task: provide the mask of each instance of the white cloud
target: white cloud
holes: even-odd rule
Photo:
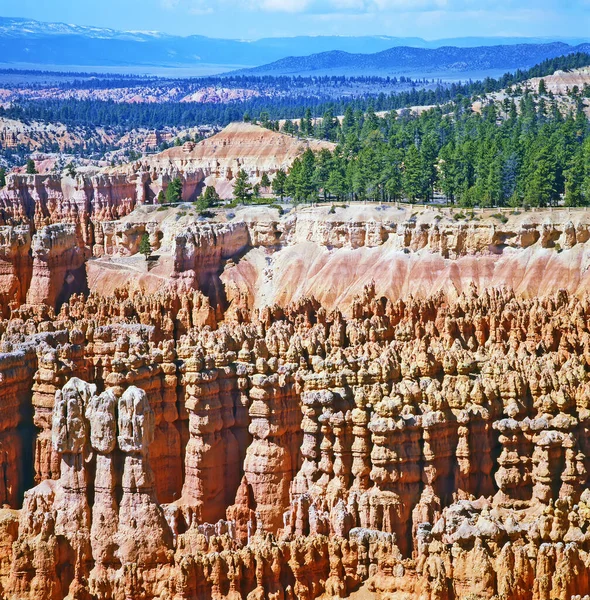
[[[487,10],[491,12],[518,11],[524,9],[555,10],[558,12],[564,9],[563,0],[368,0],[160,0],[161,5],[168,10],[183,7],[193,14],[206,14],[214,12],[237,11],[281,13],[344,14],[371,14],[405,12],[410,13],[440,11],[452,13],[457,12],[479,10]],[[581,8],[589,4],[590,0],[565,0],[565,5],[570,9]]]
[[[310,0],[263,0],[254,3],[250,2],[244,4],[254,4],[253,8],[259,8],[266,11],[273,12],[304,12],[308,9],[311,2]]]

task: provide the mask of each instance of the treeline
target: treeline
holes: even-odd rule
[[[110,101],[82,100],[41,100],[21,101],[5,109],[0,107],[0,115],[26,121],[38,120],[49,122],[60,122],[68,125],[105,126],[129,129],[138,128],[158,129],[168,126],[181,127],[203,125],[215,125],[224,126],[233,121],[241,120],[246,113],[252,118],[259,118],[264,112],[270,120],[303,118],[309,110],[314,117],[319,117],[329,110],[334,114],[344,114],[347,108],[357,111],[366,111],[371,107],[377,111],[389,111],[411,106],[421,106],[441,104],[461,98],[498,91],[510,85],[517,85],[533,76],[545,76],[553,73],[556,69],[567,70],[590,64],[590,54],[578,53],[552,59],[528,70],[505,75],[499,79],[486,78],[482,81],[461,84],[439,85],[434,89],[413,89],[397,93],[373,95],[367,94],[360,97],[342,97],[334,101],[327,101],[320,97],[312,97],[295,94],[279,96],[275,98],[261,97],[221,104],[183,103],[118,103]],[[590,88],[579,92],[590,94]]]
[[[287,91],[295,89],[306,89],[310,87],[330,88],[335,89],[346,87],[367,86],[395,87],[401,85],[424,85],[435,81],[424,78],[414,80],[405,76],[396,77],[362,76],[269,76],[235,75],[204,76],[188,78],[168,78],[144,76],[136,77],[113,75],[109,77],[100,77],[60,82],[57,86],[68,89],[73,88],[90,89],[128,88],[138,86],[152,86],[164,89],[172,87],[181,89],[187,92],[206,87],[221,87],[233,89],[243,89]]]
[[[339,141],[336,151],[307,152],[294,162],[288,176],[280,173],[279,184],[274,184],[274,192],[279,196],[290,196],[299,201],[314,201],[318,199],[428,202],[438,195],[464,207],[553,206],[563,203],[567,206],[590,205],[590,127],[581,102],[576,111],[564,116],[555,102],[542,97],[535,99],[533,93],[525,93],[518,106],[508,98],[502,105],[490,104],[484,107],[481,114],[472,112],[470,101],[465,100],[428,110],[419,116],[393,113],[380,119],[372,109],[365,113],[347,108],[342,124],[330,116],[317,125],[304,121],[302,127],[311,127],[315,136]]]

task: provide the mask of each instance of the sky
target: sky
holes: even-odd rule
[[[194,34],[239,39],[301,35],[384,35],[433,39],[470,36],[590,37],[590,0],[86,0],[0,0],[0,15],[6,17],[22,17],[127,30],[153,30],[180,35]]]

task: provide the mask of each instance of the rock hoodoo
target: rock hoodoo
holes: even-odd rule
[[[427,598],[503,597],[548,600],[590,594],[588,529],[590,525],[588,402],[590,342],[588,300],[560,292],[545,299],[524,299],[505,289],[469,289],[453,300],[442,294],[391,302],[369,285],[353,302],[349,318],[311,299],[228,316],[214,327],[186,321],[191,309],[171,292],[150,297],[73,296],[57,315],[24,305],[4,327],[0,365],[7,384],[0,389],[4,405],[28,402],[19,390],[33,388],[31,420],[36,429],[35,456],[28,459],[23,436],[26,410],[2,434],[23,440],[12,457],[6,457],[3,478],[5,508],[0,511],[3,539],[0,576],[3,596],[10,599],[105,598],[345,598],[360,588],[368,597],[387,598],[393,594]],[[22,496],[22,474],[30,459],[37,483]],[[51,364],[69,365],[63,379]]]

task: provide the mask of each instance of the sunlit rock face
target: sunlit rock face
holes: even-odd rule
[[[346,598],[358,592],[370,598],[493,598],[565,599],[590,593],[588,458],[590,411],[590,302],[562,291],[545,298],[526,299],[507,289],[468,289],[453,299],[443,294],[390,301],[369,284],[351,304],[348,316],[311,298],[259,310],[227,311],[220,320],[204,295],[168,291],[145,296],[124,291],[115,297],[74,295],[57,315],[41,306],[23,306],[2,324],[2,452],[0,580],[3,598]]]

